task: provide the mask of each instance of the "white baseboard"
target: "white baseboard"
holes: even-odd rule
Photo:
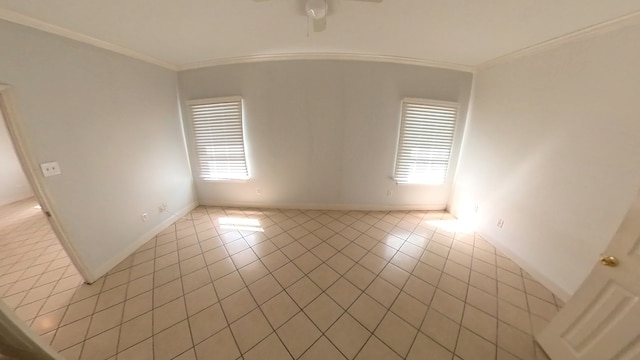
[[[353,211],[408,211],[412,210],[435,211],[442,211],[446,209],[446,204],[422,205],[389,205],[367,204],[339,204],[331,203],[327,204],[323,203],[276,203],[272,204],[245,202],[201,202],[200,205],[209,206],[244,208],[283,209],[318,210],[330,210]]]
[[[573,296],[568,292],[559,286],[551,279],[541,273],[527,261],[518,255],[498,241],[486,236],[481,231],[476,231],[476,233],[493,245],[498,250],[508,257],[533,277],[537,281],[543,285],[555,295],[563,301],[566,302]]]
[[[95,276],[90,282],[92,283],[107,273],[125,259],[132,254],[141,246],[179,219],[179,218],[184,216],[198,206],[198,202],[192,202],[180,210],[173,214],[168,218],[149,230],[141,236],[129,246],[101,266],[94,272],[91,274]]]

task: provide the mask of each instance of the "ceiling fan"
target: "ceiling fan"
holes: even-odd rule
[[[326,20],[327,16],[330,12],[330,5],[329,7],[330,0],[301,0],[304,4],[304,12],[308,19],[308,23],[310,27],[312,27],[314,32],[321,32],[326,30]],[[353,1],[358,1],[379,3],[384,0],[350,0]],[[253,0],[256,1],[265,1],[263,0]]]

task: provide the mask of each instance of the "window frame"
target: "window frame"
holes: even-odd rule
[[[251,180],[251,173],[248,152],[245,114],[244,103],[244,99],[240,96],[228,96],[226,97],[219,97],[191,100],[185,102],[188,109],[188,114],[190,121],[190,134],[192,149],[192,153],[195,160],[199,180],[207,182],[246,182]],[[246,176],[236,178],[230,177],[208,177],[204,175],[202,164],[200,157],[200,149],[197,138],[196,122],[194,118],[193,106],[226,103],[239,102],[240,108],[240,126],[242,134],[242,143],[244,159],[244,166],[246,170]]]
[[[399,124],[394,163],[392,171],[392,179],[399,185],[437,186],[443,186],[447,184],[450,178],[452,164],[455,165],[454,160],[457,150],[456,146],[457,138],[457,132],[461,117],[461,107],[460,103],[456,102],[417,98],[412,98],[408,97],[402,99],[400,103],[400,109]],[[405,136],[405,130],[406,126],[405,113],[406,105],[422,105],[448,108],[455,111],[455,116],[453,121],[447,162],[445,171],[441,182],[421,181],[411,181],[398,176],[399,157],[403,148]]]

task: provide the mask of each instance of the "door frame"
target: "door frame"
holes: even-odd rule
[[[63,248],[78,271],[85,281],[90,284],[97,280],[78,255],[73,245],[69,239],[63,225],[56,214],[55,206],[52,206],[53,201],[51,196],[44,185],[44,177],[39,170],[39,165],[30,150],[28,140],[25,136],[22,126],[22,122],[15,104],[13,87],[9,85],[0,83],[0,110],[3,116],[14,148],[24,173],[30,184],[37,200],[42,208],[48,219],[49,223]]]

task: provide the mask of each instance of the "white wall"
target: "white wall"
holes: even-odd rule
[[[472,75],[463,72],[406,65],[350,61],[279,61],[219,66],[179,72],[181,98],[188,100],[237,95],[244,97],[246,133],[251,180],[247,182],[205,182],[198,179],[197,168],[194,173],[200,203],[280,207],[337,208],[445,208],[448,198],[449,185],[437,187],[427,186],[396,185],[392,178],[399,127],[400,102],[405,96],[459,102],[461,106],[461,120],[465,119]],[[393,195],[388,198],[387,191],[392,189]],[[256,194],[259,188],[263,195]]]
[[[637,103],[640,92],[640,26],[636,25],[583,39],[552,49],[479,71],[474,86],[474,98],[460,161],[451,208],[459,216],[470,214],[475,203],[479,204],[478,219],[481,232],[506,251],[520,258],[521,265],[539,276],[549,286],[565,296],[574,293],[596,262],[615,232],[640,187],[640,108]],[[501,230],[496,227],[497,218],[504,218],[505,224]]]
[[[177,76],[175,72],[73,41],[0,20],[0,82],[13,86],[16,105],[29,148],[36,163],[59,161],[62,175],[39,179],[52,200],[52,209],[85,265],[95,273],[105,272],[115,259],[126,255],[137,242],[148,239],[153,231],[168,217],[168,213],[158,214],[157,206],[165,201],[175,213],[196,201],[182,134],[177,91]],[[148,211],[149,221],[143,223],[140,215]]]
[[[0,206],[33,196],[33,193],[26,177],[25,176],[15,152],[12,141],[4,122],[2,112],[0,112],[0,202]]]

